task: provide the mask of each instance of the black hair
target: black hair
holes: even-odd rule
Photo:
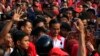
[[[53,14],[52,13],[48,11],[49,12],[45,11],[44,10],[44,15],[51,18],[53,17]]]
[[[68,23],[64,22],[62,22],[61,25],[60,29],[61,28],[62,29],[66,29],[67,31],[71,31],[71,27]]]
[[[27,21],[28,22],[32,23],[32,21],[27,19],[28,20],[19,21],[17,24],[17,29],[20,30],[21,30],[22,25],[23,26],[26,26]]]
[[[36,27],[38,23],[43,22],[44,24],[45,20],[43,17],[37,17],[33,22],[33,27]]]
[[[84,20],[85,19],[89,19],[90,18],[88,13],[86,12],[82,12],[79,16],[80,19]]]
[[[22,6],[24,3],[27,7],[28,6],[28,2],[24,1],[22,1]]]
[[[87,12],[92,13],[95,15],[95,10],[93,9],[88,9]]]
[[[34,36],[38,36],[40,32],[42,32],[46,33],[46,29],[45,29],[42,27],[36,27],[32,32],[33,37]]]
[[[70,8],[65,9],[65,11],[63,11],[63,15],[66,16],[68,16],[65,14],[68,14],[68,11],[72,11],[72,15],[74,15],[74,10],[71,6]]]
[[[20,30],[15,30],[10,34],[12,35],[12,39],[13,39],[15,45],[16,45],[18,40],[21,40],[26,36],[28,35],[24,32]]]
[[[61,23],[56,19],[53,19],[49,22],[49,26],[52,27],[52,24],[60,23],[59,24]]]
[[[83,5],[83,8],[88,8],[88,6],[87,5]]]
[[[68,10],[68,8],[61,8],[60,11],[60,13],[66,13],[64,12]]]
[[[68,17],[64,15],[60,16],[62,15],[58,15],[57,18],[60,23],[62,18],[66,18],[67,20]]]

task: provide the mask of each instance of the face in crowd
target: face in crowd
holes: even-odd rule
[[[24,49],[28,49],[29,45],[29,38],[30,37],[26,36],[20,41],[19,41],[18,45],[19,43],[20,46],[21,47]]]
[[[23,31],[29,35],[31,34],[32,28],[32,23],[30,22],[25,22],[27,23],[23,26],[22,27],[22,31]]]
[[[52,20],[51,21],[55,21],[51,23],[50,21],[51,24],[50,25],[50,30],[53,37],[54,35],[54,37],[59,35],[60,29],[60,24],[57,20],[56,22],[56,19]]]
[[[12,37],[10,33],[8,33],[5,37],[5,45],[8,47],[12,47],[13,46],[13,42]]]

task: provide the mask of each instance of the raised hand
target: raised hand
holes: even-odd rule
[[[23,14],[22,9],[18,8],[19,9],[14,10],[14,14],[12,18],[12,20],[16,21],[20,21],[21,19],[20,18]]]
[[[86,56],[86,50],[85,39],[84,26],[83,21],[82,23],[81,19],[78,19],[76,23],[74,23],[76,28],[79,32],[80,33],[79,36],[79,45],[78,54],[76,55],[81,56]]]
[[[76,28],[79,32],[84,32],[84,25],[81,19],[78,19],[77,22],[74,23],[74,24]]]

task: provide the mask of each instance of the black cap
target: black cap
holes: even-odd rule
[[[49,52],[53,46],[51,37],[47,35],[43,35],[39,38],[41,39],[38,39],[37,43],[36,41],[36,45],[37,51],[39,55],[43,55]]]

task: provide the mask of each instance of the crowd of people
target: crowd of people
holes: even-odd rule
[[[100,0],[0,0],[0,56],[100,56]]]

